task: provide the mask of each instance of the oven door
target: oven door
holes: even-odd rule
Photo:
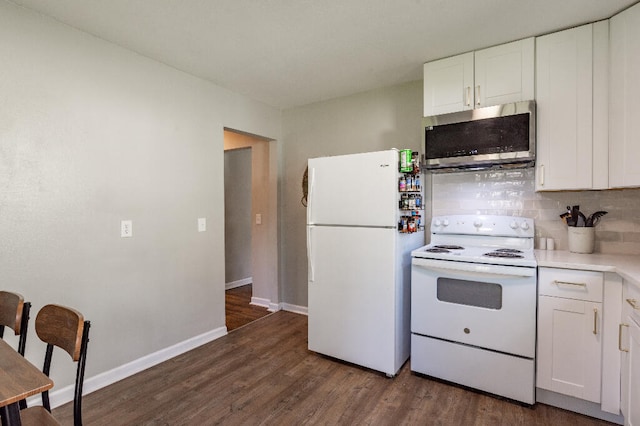
[[[537,297],[536,284],[536,268],[482,264],[418,258],[412,258],[411,301],[411,329],[412,333],[470,345],[534,359],[535,351],[536,304]]]

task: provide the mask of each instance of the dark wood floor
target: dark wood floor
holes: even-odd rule
[[[227,330],[230,331],[236,329],[265,316],[271,313],[266,308],[250,304],[252,293],[252,284],[230,289],[225,291],[226,322]]]
[[[307,347],[307,316],[281,311],[254,322],[223,337],[133,376],[86,396],[83,405],[85,425],[297,425],[302,424],[347,425],[603,425],[607,423],[541,404],[531,408],[411,374],[408,362],[396,378],[390,379],[381,374],[333,360],[309,351]],[[54,415],[66,425],[72,425],[72,406],[68,404],[55,410]]]

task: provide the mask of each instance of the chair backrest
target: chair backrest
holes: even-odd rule
[[[78,362],[74,398],[74,425],[78,426],[82,424],[81,408],[82,392],[89,334],[90,322],[85,320],[82,314],[74,309],[58,305],[45,305],[38,313],[35,322],[36,334],[47,346],[43,371],[48,377],[49,373],[54,346],[58,346],[69,354],[74,362]],[[42,392],[43,406],[50,412],[48,391]]]
[[[18,347],[18,352],[24,357],[30,309],[31,305],[29,302],[24,302],[23,296],[17,293],[5,291],[0,291],[0,339],[4,334],[4,327],[9,327],[14,331],[15,335],[20,335]]]

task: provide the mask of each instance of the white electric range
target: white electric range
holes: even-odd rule
[[[444,217],[433,217],[431,225],[431,245],[412,251],[411,314],[411,369],[416,372],[478,389],[529,404],[535,403],[535,357],[537,286],[537,268],[533,250],[534,236],[534,219],[516,217],[480,215],[453,215]]]

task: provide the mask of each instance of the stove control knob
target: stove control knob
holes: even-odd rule
[[[437,228],[438,227],[442,225],[442,223],[438,218],[437,220],[435,220],[434,224]]]
[[[527,222],[523,222],[520,224],[520,228],[523,230],[528,230],[529,228],[529,226]]]
[[[518,224],[515,220],[511,222],[509,226],[510,226],[510,228],[515,230],[516,229],[518,228]]]
[[[445,227],[446,227],[450,224],[449,223],[448,219],[444,219],[443,223],[441,224]]]
[[[477,228],[481,228],[483,224],[480,220],[475,220],[477,221],[474,221],[473,225]]]

